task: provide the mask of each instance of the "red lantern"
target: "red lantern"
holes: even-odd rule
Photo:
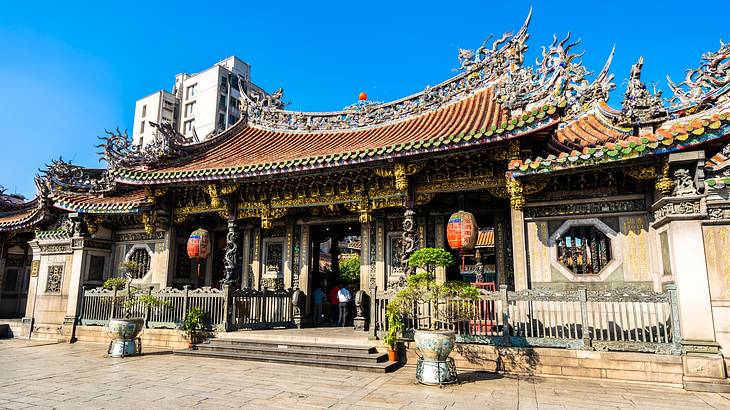
[[[362,91],[359,95],[359,99],[360,101],[364,101],[367,100],[368,96],[367,93],[363,92]]]
[[[476,243],[478,228],[473,214],[463,211],[459,211],[450,216],[447,227],[447,240],[450,247],[456,250],[464,250],[473,249]]]
[[[191,233],[187,243],[187,252],[189,257],[194,260],[202,260],[207,258],[210,253],[210,243],[208,230],[198,229]]]

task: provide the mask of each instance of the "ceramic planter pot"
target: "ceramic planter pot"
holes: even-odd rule
[[[455,344],[455,332],[450,330],[438,331],[415,330],[414,335],[415,342],[424,360],[431,361],[446,361],[449,355],[453,349]]]
[[[115,357],[133,356],[138,355],[141,351],[141,347],[138,343],[138,338],[144,326],[144,318],[113,318],[109,320],[108,328],[108,332],[112,339],[108,352],[110,356]]]
[[[457,380],[457,375],[453,360],[449,359],[449,355],[453,349],[455,344],[455,331],[431,331],[415,330],[414,335],[415,343],[420,353],[420,357],[416,367],[416,378],[418,382],[428,385],[441,385],[455,383]]]

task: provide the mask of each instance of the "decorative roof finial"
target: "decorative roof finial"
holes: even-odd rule
[[[633,65],[631,69],[627,87],[622,104],[622,119],[623,125],[630,126],[657,122],[663,120],[667,117],[667,113],[661,101],[661,91],[650,92],[644,83],[641,79],[641,74],[644,62],[643,57],[639,57],[637,63]]]

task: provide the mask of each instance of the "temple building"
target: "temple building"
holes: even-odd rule
[[[385,290],[397,285],[409,273],[408,256],[420,247],[447,247],[445,230],[449,215],[460,210],[472,212],[480,229],[478,251],[463,256],[454,251],[458,266],[438,270],[439,281],[463,279],[467,268],[479,263],[492,281],[516,291],[545,288],[601,290],[631,288],[660,292],[676,284],[683,350],[698,355],[686,366],[698,377],[726,379],[724,355],[730,352],[730,105],[730,44],[706,54],[680,85],[669,82],[673,95],[666,101],[642,82],[642,58],[631,68],[619,110],[606,105],[610,92],[616,88],[609,70],[614,51],[591,82],[577,52],[578,43],[567,36],[547,45],[535,67],[524,64],[529,18],[520,30],[474,50],[459,50],[460,72],[442,83],[393,102],[355,105],[339,112],[295,112],[285,110],[277,92],[257,101],[239,92],[240,117],[231,127],[198,143],[162,123],[154,140],[139,148],[125,132],[109,132],[99,146],[106,168],[91,169],[56,160],[37,178],[37,197],[27,202],[0,199],[0,313],[20,313],[27,324],[48,337],[67,339],[65,328],[77,320],[82,289],[98,287],[126,260],[138,261],[134,282],[157,288],[174,288],[299,289],[305,297],[305,313],[311,311],[311,294],[316,287],[336,281],[337,261],[360,256],[359,290]],[[186,241],[198,227],[210,231],[212,254],[199,265],[187,256]]]

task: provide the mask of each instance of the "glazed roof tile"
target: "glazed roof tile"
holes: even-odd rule
[[[508,119],[507,112],[495,101],[492,89],[482,89],[456,102],[417,116],[365,129],[302,132],[273,131],[250,126],[244,128],[239,132],[176,163],[156,169],[112,169],[118,181],[133,184],[214,180],[309,170],[331,166],[359,163],[478,144],[485,144],[515,137],[558,122],[552,115],[557,111],[555,106],[545,106],[528,112],[516,118]]]
[[[144,190],[138,189],[124,193],[116,193],[110,196],[97,196],[92,194],[76,193],[55,193],[52,198],[54,201],[54,207],[72,212],[87,213],[126,213],[135,212],[144,206],[149,205]]]
[[[562,152],[557,155],[549,154],[545,158],[539,157],[532,159],[510,161],[509,169],[514,176],[519,176],[557,171],[646,156],[664,154],[688,148],[730,134],[730,109],[725,108],[713,113],[708,112],[689,118],[684,118],[666,123],[655,132],[640,136],[626,135],[622,138],[613,140],[607,140],[602,143],[591,146],[586,145],[581,149]]]

